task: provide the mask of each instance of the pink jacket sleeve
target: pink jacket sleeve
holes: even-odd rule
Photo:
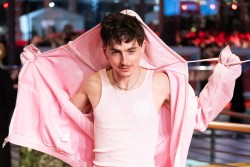
[[[197,130],[204,131],[207,127],[210,122],[218,115],[231,100],[232,98],[235,84],[235,80],[241,75],[241,65],[230,65],[235,64],[240,62],[239,57],[231,53],[230,48],[226,46],[222,51],[220,55],[218,64],[214,68],[213,74],[210,77],[207,84],[203,89],[200,94],[198,100],[198,111],[196,117],[196,124],[195,129]]]

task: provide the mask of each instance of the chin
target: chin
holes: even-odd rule
[[[124,69],[119,69],[118,71],[120,76],[126,77],[130,77],[133,73],[134,72],[130,69],[122,70]]]
[[[123,71],[118,74],[121,76],[126,77],[130,77],[133,73],[130,71]]]

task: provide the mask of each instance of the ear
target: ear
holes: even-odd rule
[[[141,50],[141,54],[143,54],[145,52],[146,42],[145,40],[144,40],[141,47],[142,49]]]
[[[108,57],[106,53],[106,48],[103,44],[102,46],[102,49],[104,54],[106,58],[107,60],[108,58]]]

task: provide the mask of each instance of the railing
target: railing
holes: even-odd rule
[[[250,162],[250,124],[240,124],[225,122],[220,122],[216,121],[209,124],[208,130],[202,133],[195,132],[192,140],[191,145],[189,152],[188,158],[191,159],[214,164],[220,164],[220,166],[240,166],[230,162]],[[212,70],[212,66],[199,66],[189,66],[190,76],[189,75],[191,85],[194,86],[197,96],[201,90],[199,82],[207,79],[211,74]],[[249,64],[243,64],[242,68],[243,70],[243,79],[244,97],[246,101],[250,101],[250,84],[249,86],[250,78],[250,68]],[[250,59],[250,49],[235,48],[231,48],[233,53],[239,56],[241,60]],[[235,117],[240,118],[246,120],[250,120],[250,114],[241,114],[236,112],[228,111],[223,111],[221,114],[228,117]],[[242,136],[246,136],[246,138],[237,138],[237,135]],[[250,164],[244,166],[250,166]]]
[[[22,67],[18,65],[6,65],[2,67],[3,69],[9,71],[14,70],[18,70]]]
[[[206,134],[198,133],[193,137],[195,142],[191,143],[190,152],[196,152],[196,154],[203,154],[203,156],[199,156],[199,158],[195,157],[194,155],[190,155],[189,158],[213,164],[219,164],[225,166],[233,166],[233,162],[249,162],[247,166],[250,166],[250,138],[235,139],[232,135],[236,134],[245,135],[250,135],[250,124],[244,124],[224,122],[214,121],[209,124]],[[246,114],[241,114],[236,112],[228,111],[224,111],[220,114],[232,117],[243,118],[241,119],[250,120],[250,115]],[[202,142],[202,147],[201,145]]]
[[[215,122],[211,122],[208,127],[210,129],[212,129],[211,140],[211,153],[210,160],[211,162],[215,162],[215,153],[216,155],[215,149],[216,139],[216,135],[215,131],[218,130],[222,130],[233,131],[239,133],[239,132],[244,133],[250,133],[250,125],[246,124],[233,123],[227,122],[217,122],[213,121]],[[220,114],[224,114],[227,115],[231,117],[235,117],[243,119],[247,119],[250,120],[250,115],[246,114],[243,114],[231,111],[224,111]],[[239,154],[238,152],[237,156],[241,156],[243,157],[250,158],[250,149],[248,155],[244,154]],[[235,151],[234,153],[230,152],[223,152],[226,153],[230,154],[235,154]],[[250,160],[249,161],[250,163]]]
[[[209,129],[220,130],[226,130],[239,132],[243,132],[250,133],[250,125],[244,124],[235,123],[223,122],[218,122],[214,121],[210,123],[208,127]],[[236,113],[234,114],[238,114],[240,113]],[[233,113],[232,115],[234,115]],[[249,115],[248,116],[249,118]]]

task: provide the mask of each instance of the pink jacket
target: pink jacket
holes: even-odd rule
[[[93,128],[93,115],[84,115],[69,101],[70,97],[74,95],[84,78],[89,74],[95,71],[108,67],[109,64],[104,55],[101,48],[102,44],[99,33],[100,29],[100,24],[95,27],[75,40],[61,47],[42,53],[32,45],[27,46],[21,56],[23,66],[19,76],[18,94],[15,109],[6,141],[18,145],[32,148],[54,156],[62,160],[75,167],[91,167],[94,156],[92,151],[94,147]],[[241,65],[227,66],[227,64],[239,62],[239,58],[232,54],[228,47],[222,51],[219,62],[216,66],[207,86],[201,92],[199,98],[196,98],[193,90],[188,82],[188,67],[186,61],[166,45],[151,31],[147,25],[142,22],[146,35],[146,51],[141,60],[141,66],[149,69],[164,70],[168,75],[170,79],[171,91],[171,108],[162,107],[161,121],[159,131],[157,149],[155,157],[157,167],[184,167],[193,131],[195,129],[203,131],[207,128],[209,122],[212,121],[231,99],[233,94],[235,80],[241,73]],[[137,14],[129,10],[124,11],[125,13],[136,16],[140,20],[141,20]]]

